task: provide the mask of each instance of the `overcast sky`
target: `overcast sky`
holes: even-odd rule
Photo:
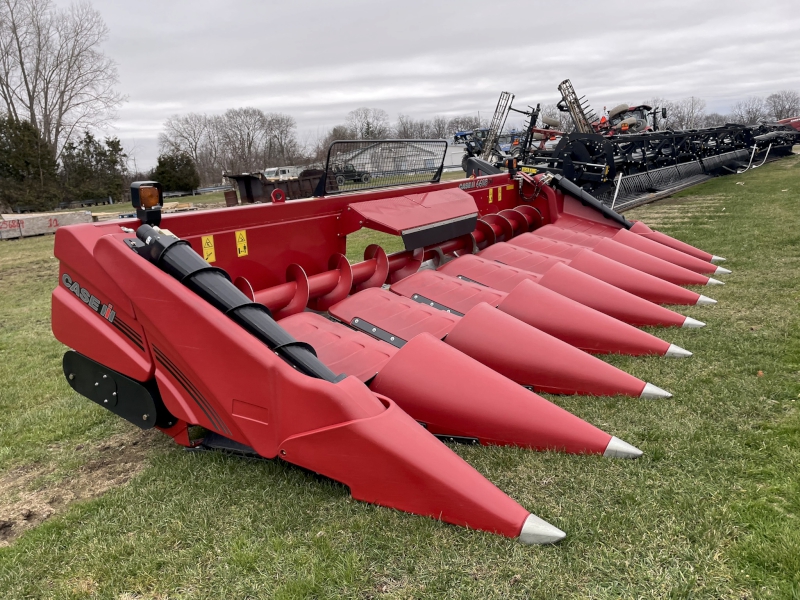
[[[128,97],[110,134],[120,137],[140,170],[154,166],[157,155],[157,136],[166,117],[189,112],[220,113],[229,108],[248,106],[294,115],[302,141],[311,139],[344,120],[347,112],[360,106],[383,108],[394,121],[400,112],[419,118],[442,114],[491,114],[501,91],[516,93],[515,106],[558,101],[557,83],[570,77],[580,95],[586,95],[597,112],[624,102],[634,104],[656,95],[676,100],[693,95],[706,99],[708,112],[728,112],[736,100],[784,89],[800,90],[800,12],[796,0],[603,1],[529,2],[405,0],[401,2],[313,0],[293,2],[234,0],[215,2],[208,0],[93,0],[111,31],[104,50],[119,64],[120,91]]]

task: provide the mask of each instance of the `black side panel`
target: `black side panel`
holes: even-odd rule
[[[73,351],[67,351],[63,358],[63,370],[69,384],[75,391],[126,420],[143,429],[149,429],[155,426],[167,428],[178,421],[166,408],[162,401],[155,382],[141,383]]]
[[[478,217],[477,213],[448,221],[403,231],[401,235],[406,250],[412,250],[436,244],[458,237],[470,234],[475,229]]]

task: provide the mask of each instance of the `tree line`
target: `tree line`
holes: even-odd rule
[[[231,109],[220,115],[212,115],[193,113],[173,116],[167,119],[159,136],[159,164],[177,161],[185,163],[188,159],[196,165],[197,175],[202,184],[209,185],[221,182],[223,173],[237,173],[254,171],[277,166],[306,166],[324,162],[329,145],[335,140],[406,139],[433,139],[450,138],[456,131],[469,130],[485,125],[478,116],[464,115],[452,118],[437,115],[430,119],[417,119],[401,114],[395,123],[391,123],[387,112],[379,108],[360,107],[349,112],[343,123],[334,126],[313,140],[302,143],[298,137],[296,121],[292,116],[280,113],[266,113],[257,108],[247,107],[238,109]]]
[[[108,34],[108,30],[98,11],[85,1],[60,9],[50,0],[0,0],[0,206],[5,210],[14,205],[29,206],[36,209],[48,209],[63,201],[113,197],[119,197],[124,186],[122,179],[126,170],[126,158],[119,140],[114,137],[101,141],[88,131],[104,126],[115,117],[115,109],[124,99],[113,89],[117,82],[117,66],[98,49]]]
[[[297,137],[296,122],[292,116],[279,113],[266,113],[257,108],[247,107],[228,110],[219,116],[194,113],[173,116],[167,119],[162,132],[159,136],[160,164],[189,159],[194,163],[199,180],[205,184],[221,183],[223,172],[240,173],[264,168],[268,166],[291,165],[303,161],[305,152]]]
[[[706,111],[706,100],[694,96],[678,101],[671,101],[657,97],[652,98],[646,103],[656,107],[663,107],[667,109],[667,117],[662,127],[668,129],[691,129],[720,126],[729,123],[748,125],[755,125],[763,122],[780,120],[800,115],[800,94],[792,90],[781,90],[765,97],[753,96],[734,103],[729,114]]]

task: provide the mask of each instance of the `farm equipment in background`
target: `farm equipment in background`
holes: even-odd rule
[[[280,174],[278,168],[261,172],[234,174],[225,173],[224,177],[236,184],[241,204],[272,202],[274,197],[286,199],[298,199],[312,197],[321,180],[325,179],[326,173],[318,169],[306,169],[296,174]]]
[[[785,155],[790,153],[794,145],[800,144],[800,117],[795,117],[781,120],[776,122],[764,123],[751,127],[756,144],[759,149],[763,149],[766,146],[771,148],[772,152],[779,155]]]
[[[533,543],[554,543],[566,535],[507,496],[439,440],[636,459],[642,451],[543,399],[536,391],[667,399],[671,394],[594,357],[605,352],[683,358],[692,354],[636,326],[700,327],[704,324],[660,304],[710,304],[715,301],[673,283],[715,284],[709,276],[729,272],[710,262],[723,260],[618,215],[563,177],[513,172],[439,183],[446,142],[422,148],[419,141],[381,141],[331,146],[326,171],[343,156],[375,165],[371,185],[383,187],[302,200],[162,216],[163,195],[157,182],[134,182],[131,193],[137,219],[63,227],[56,233],[55,254],[61,266],[52,301],[52,326],[55,337],[70,348],[63,359],[64,375],[74,390],[143,429],[158,428],[183,446],[231,451],[290,462],[345,484],[354,498]],[[348,236],[364,228],[400,237],[406,250],[389,255],[378,245],[367,246],[363,261],[352,264],[344,257]]]
[[[554,142],[565,134],[559,129],[561,125],[559,121],[541,114],[541,107],[538,103],[535,108],[529,106],[527,110],[516,109],[512,107],[511,111],[524,115],[526,119],[520,142],[511,152],[512,157],[523,162],[527,157],[550,150]],[[537,124],[541,120],[541,127]]]
[[[482,150],[484,141],[488,132],[488,128],[475,128],[477,129],[466,131],[459,131],[454,134],[454,142],[457,144],[464,144],[465,148],[461,163],[462,168],[466,173],[467,167],[467,162],[469,158],[479,156]]]
[[[563,96],[557,107],[571,115],[576,131],[561,137],[554,149],[535,148],[519,155],[520,167],[530,174],[545,171],[561,174],[613,208],[626,208],[661,197],[706,180],[714,175],[743,171],[763,163],[770,156],[785,154],[800,140],[800,135],[787,124],[782,123],[748,126],[733,124],[710,128],[673,131],[660,129],[658,119],[667,117],[665,109],[646,105],[630,106],[623,104],[612,109],[606,117],[598,118],[585,97],[578,96],[569,80],[565,80],[557,87]]]
[[[509,132],[498,134],[494,151],[491,158],[493,164],[502,164],[507,157],[515,157],[519,155],[521,146],[525,143],[525,133],[513,129]],[[469,158],[479,158],[478,148],[482,148],[489,128],[480,128],[469,131],[461,131],[454,134],[454,142],[466,145],[464,154],[461,163],[462,170],[467,171]],[[549,138],[536,136],[536,140],[545,140]]]
[[[466,146],[461,169],[468,172],[468,158],[478,158],[493,165],[502,166],[508,158],[519,159],[552,149],[556,140],[565,134],[558,129],[560,122],[541,114],[541,105],[524,110],[516,109],[511,105],[514,96],[504,91],[499,99],[493,122],[505,122],[510,111],[525,115],[526,121],[523,130],[512,130],[506,133],[497,133],[495,137],[494,150],[487,153],[485,149],[489,147],[487,140],[491,133],[491,128],[481,128],[470,131],[457,132],[454,137],[455,143],[464,143]]]
[[[500,96],[488,128],[479,128],[472,131],[457,132],[454,137],[455,143],[465,143],[465,153],[462,159],[462,168],[467,171],[469,158],[477,158],[492,163],[501,162],[506,155],[498,143],[514,99],[514,95],[504,91]]]
[[[608,116],[599,118],[591,108],[585,96],[578,97],[569,79],[559,83],[558,89],[563,98],[557,103],[557,108],[563,112],[568,112],[573,121],[577,132],[586,134],[597,133],[609,135],[620,134],[638,133],[658,130],[658,119],[659,109],[646,105],[630,106],[626,104],[621,104],[608,111]],[[660,108],[661,118],[666,118],[666,109]]]
[[[626,104],[621,104],[608,111],[608,117],[604,122],[602,118],[599,127],[601,132],[605,131],[617,133],[622,135],[653,131],[658,131],[658,114],[661,113],[662,118],[666,118],[666,108],[658,109],[645,104],[632,107]]]
[[[584,134],[591,134],[597,132],[595,124],[600,121],[584,96],[578,97],[569,79],[561,82],[558,87],[559,92],[562,94],[562,98],[557,105],[557,108],[563,112],[568,112],[572,118],[576,132]]]
[[[486,137],[482,150],[479,156],[483,161],[489,161],[493,154],[496,152],[495,148],[498,142],[498,138],[504,127],[515,95],[503,91],[499,97]]]
[[[799,132],[800,132],[800,116],[796,117],[791,117],[780,120],[776,123],[784,127],[789,127]]]

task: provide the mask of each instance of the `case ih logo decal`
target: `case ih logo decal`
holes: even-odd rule
[[[479,180],[475,180],[459,184],[459,188],[463,190],[486,187],[492,184],[492,179],[481,179]]]
[[[115,313],[112,305],[101,304],[101,301],[95,296],[88,292],[86,288],[82,288],[78,282],[73,280],[66,272],[62,276],[62,281],[64,285],[93,310],[98,313],[110,323],[114,323]]]

